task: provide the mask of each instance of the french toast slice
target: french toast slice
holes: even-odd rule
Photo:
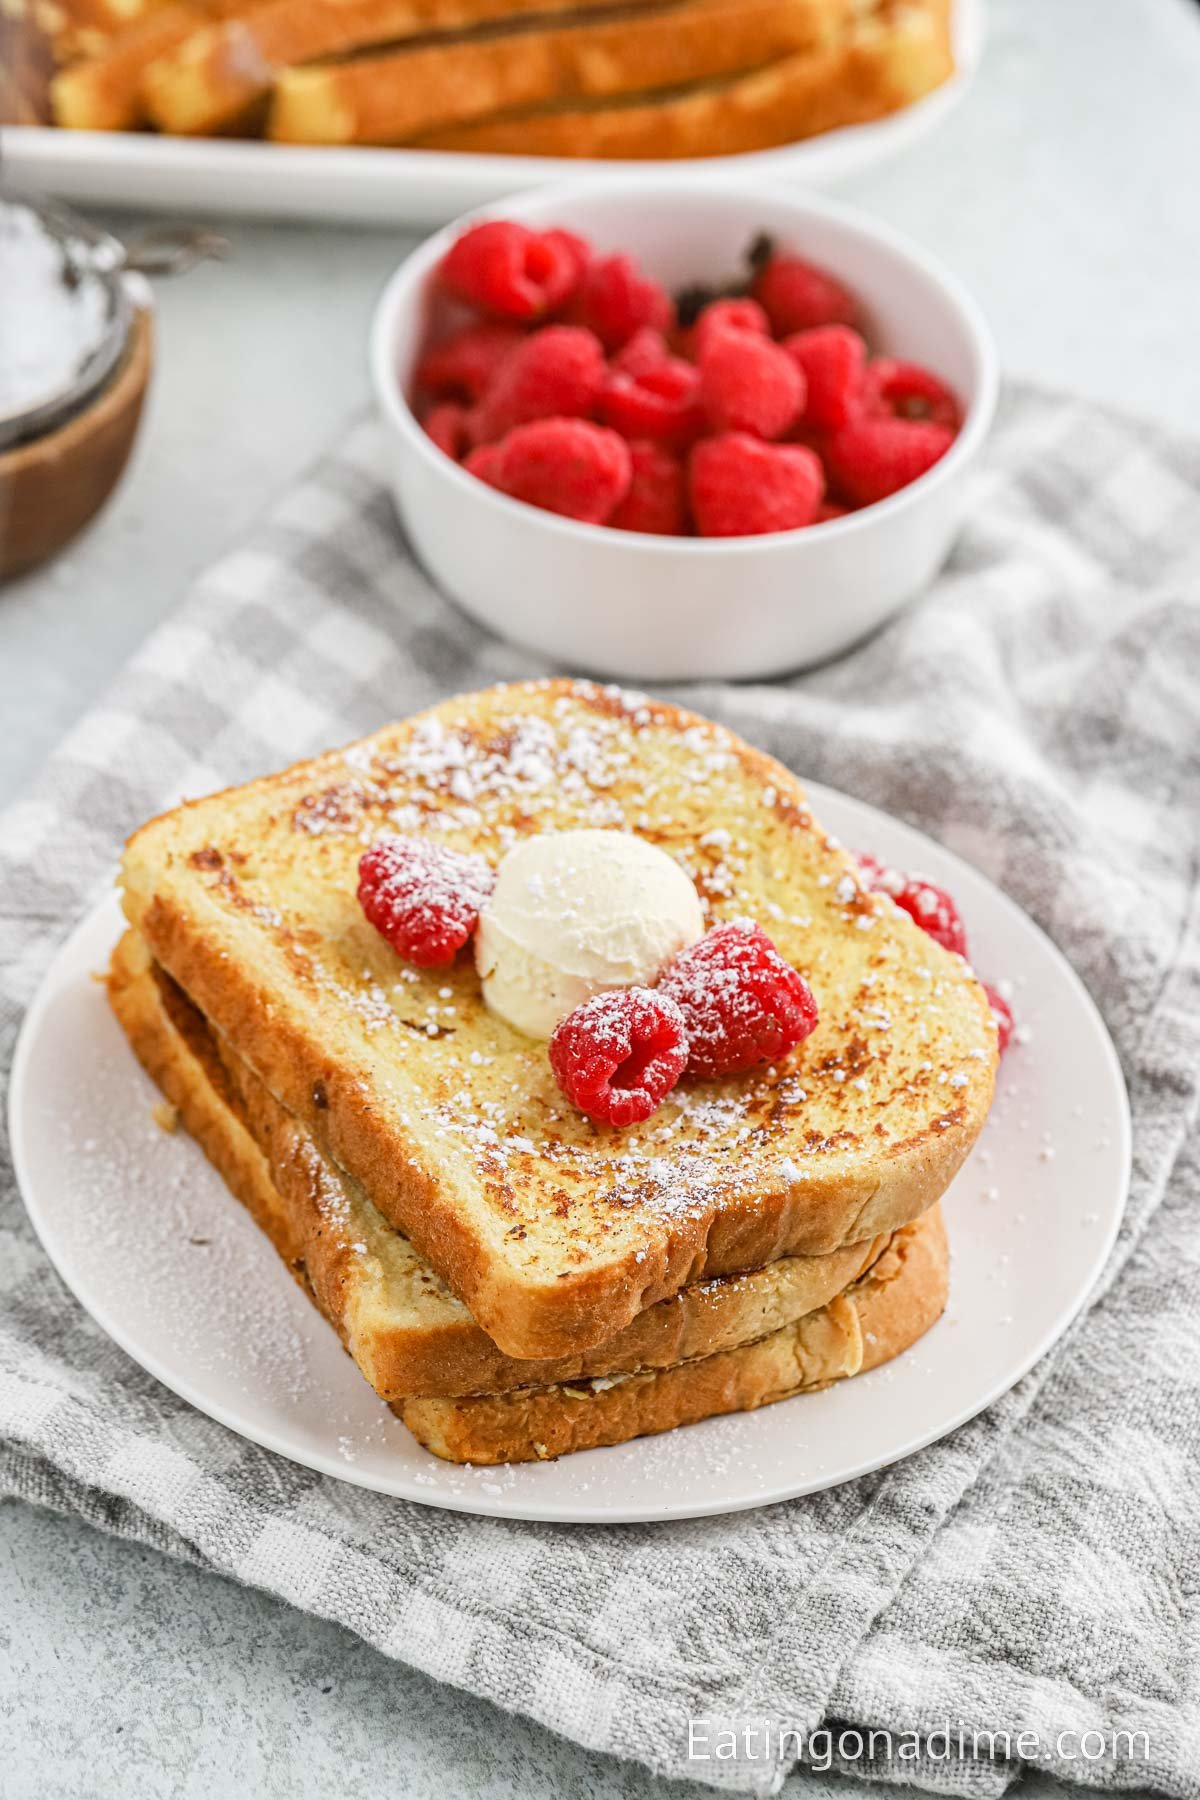
[[[832,42],[797,51],[751,71],[672,90],[645,93],[593,104],[517,111],[473,123],[441,127],[420,136],[420,147],[463,152],[604,159],[659,160],[722,156],[772,148],[841,127],[869,122],[914,103],[950,78],[955,66],[943,0],[886,2]]]
[[[990,1105],[998,1047],[987,999],[966,963],[929,940],[888,898],[865,890],[852,857],[816,823],[794,775],[723,728],[666,703],[581,681],[517,683],[458,698],[350,746],[163,815],[130,838],[122,866],[124,909],[158,960],[275,1096],[411,1241],[504,1352],[523,1359],[571,1356],[612,1338],[645,1308],[705,1277],[763,1267],[785,1255],[825,1253],[909,1223],[940,1197],[972,1146]],[[422,833],[494,861],[523,835],[575,826],[633,830],[675,856],[692,877],[709,920],[754,916],[813,987],[822,1015],[814,1034],[779,1064],[715,1082],[683,1081],[645,1124],[619,1132],[591,1124],[557,1090],[543,1044],[522,1037],[486,1009],[472,962],[422,972],[403,963],[366,921],[356,900],[357,860],[383,830]]]
[[[199,31],[155,60],[146,70],[142,83],[145,108],[155,125],[173,134],[196,135],[223,132],[259,115],[278,75],[285,69],[405,40],[575,11],[587,11],[613,5],[613,0],[261,0],[238,16]],[[624,0],[631,8],[638,0]]]
[[[480,1465],[537,1460],[623,1442],[724,1414],[753,1410],[879,1367],[913,1345],[941,1317],[948,1295],[949,1254],[940,1206],[935,1205],[918,1221],[897,1231],[875,1263],[853,1284],[821,1308],[755,1342],[668,1368],[606,1380],[534,1388],[517,1393],[456,1398],[423,1397],[405,1401],[396,1409],[417,1440],[443,1460]]]
[[[73,62],[56,74],[49,87],[54,123],[65,128],[80,130],[130,130],[146,121],[141,92],[144,73],[152,63],[186,41],[190,35],[209,21],[209,9],[190,0],[173,0],[138,17],[111,38],[95,56]]]
[[[128,930],[114,953],[107,986],[112,1006],[139,1060],[238,1199],[245,1205],[338,1335],[370,1384],[389,1403],[417,1395],[450,1396],[489,1393],[662,1367],[752,1342],[823,1306],[867,1269],[891,1240],[887,1235],[819,1257],[788,1257],[761,1271],[702,1282],[644,1311],[610,1342],[576,1356],[530,1363],[504,1356],[403,1236],[385,1221],[353,1181],[322,1157],[311,1137],[214,1033],[176,984],[152,960],[136,933]]]
[[[613,95],[705,79],[725,72],[750,69],[819,42],[838,28],[833,0],[686,0],[664,7],[558,22],[539,28],[480,34],[282,72],[277,82],[269,114],[268,135],[284,142],[396,144],[444,125],[531,106]]]

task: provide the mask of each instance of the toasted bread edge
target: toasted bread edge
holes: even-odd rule
[[[888,1246],[887,1235],[851,1245],[825,1258],[795,1258],[774,1283],[754,1274],[703,1283],[639,1314],[616,1339],[575,1357],[536,1361],[507,1358],[473,1321],[411,1324],[389,1330],[372,1316],[371,1289],[383,1276],[364,1267],[354,1243],[360,1229],[344,1205],[324,1206],[312,1139],[222,1043],[170,977],[157,967],[135,932],[127,931],[113,952],[107,986],[112,1007],[141,1065],[178,1112],[181,1121],[339,1336],[370,1384],[388,1402],[416,1395],[470,1395],[661,1367],[750,1341],[816,1309],[868,1269]]]
[[[543,1387],[520,1394],[455,1400],[419,1399],[404,1403],[400,1411],[406,1425],[426,1448],[445,1460],[480,1465],[548,1459],[573,1452],[620,1443],[728,1413],[749,1411],[878,1367],[914,1344],[939,1319],[948,1298],[949,1252],[940,1206],[898,1233],[876,1267],[817,1312],[756,1343],[671,1368],[604,1385]]]

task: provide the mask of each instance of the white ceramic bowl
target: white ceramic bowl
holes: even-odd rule
[[[433,445],[406,403],[413,367],[437,305],[431,278],[462,220],[426,241],[396,272],[378,304],[371,339],[372,379],[385,430],[390,480],[409,541],[435,581],[476,619],[523,647],[582,672],[647,681],[766,677],[831,658],[867,634],[928,584],[948,553],[970,498],[969,474],[991,423],[998,383],[991,335],[972,300],[949,273],[886,226],[825,200],[730,181],[700,183],[678,177],[571,182],[510,199],[487,212],[580,231],[603,250],[627,249],[672,290],[738,269],[750,239],[762,231],[841,276],[864,301],[867,334],[875,351],[925,362],[966,402],[965,423],[951,450],[928,474],[890,499],[848,517],[799,531],[722,540],[662,538],[581,524],[507,498],[468,474]]]

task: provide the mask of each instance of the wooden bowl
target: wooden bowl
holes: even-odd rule
[[[109,381],[88,404],[55,430],[0,452],[0,581],[32,568],[57,553],[90,521],[112,494],[134,444],[152,366],[153,325],[150,307],[136,307],[125,353]]]

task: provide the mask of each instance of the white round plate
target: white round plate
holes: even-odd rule
[[[44,127],[7,126],[4,131],[5,170],[11,182],[84,203],[257,216],[292,216],[344,224],[351,221],[427,226],[442,225],[460,213],[547,182],[615,172],[613,161],[490,155],[387,148],[296,146],[230,139],[179,138],[143,132],[83,132]],[[619,168],[632,175],[670,170],[719,180],[723,174],[820,188],[831,186],[877,164],[885,164],[936,126],[963,96],[979,64],[985,36],[984,0],[956,0],[953,24],[956,71],[949,81],[916,103],[876,121],[835,130],[774,150],[669,163],[622,163]]]
[[[450,1466],[424,1451],[376,1396],[192,1141],[160,1130],[150,1115],[158,1093],[134,1061],[96,980],[122,927],[115,896],[90,912],[58,955],[27,1017],[16,1053],[10,1103],[13,1161],[30,1216],[48,1254],[77,1299],[134,1360],[193,1405],[253,1441],[325,1474],[417,1502],[494,1516],[573,1522],[644,1521],[734,1512],[829,1487],[892,1462],[940,1437],[1002,1395],[1057,1340],[1085,1301],[1114,1240],[1127,1191],[1131,1135],[1125,1087],[1109,1036],[1083,985],[1048,939],[982,875],[922,835],[863,804],[811,783],[816,812],[842,840],[945,883],[962,907],[978,969],[995,983],[1009,979],[1024,1040],[1007,1053],[984,1137],[944,1202],[952,1252],[950,1308],[930,1333],[895,1363],[821,1393],[554,1462],[479,1469]]]

